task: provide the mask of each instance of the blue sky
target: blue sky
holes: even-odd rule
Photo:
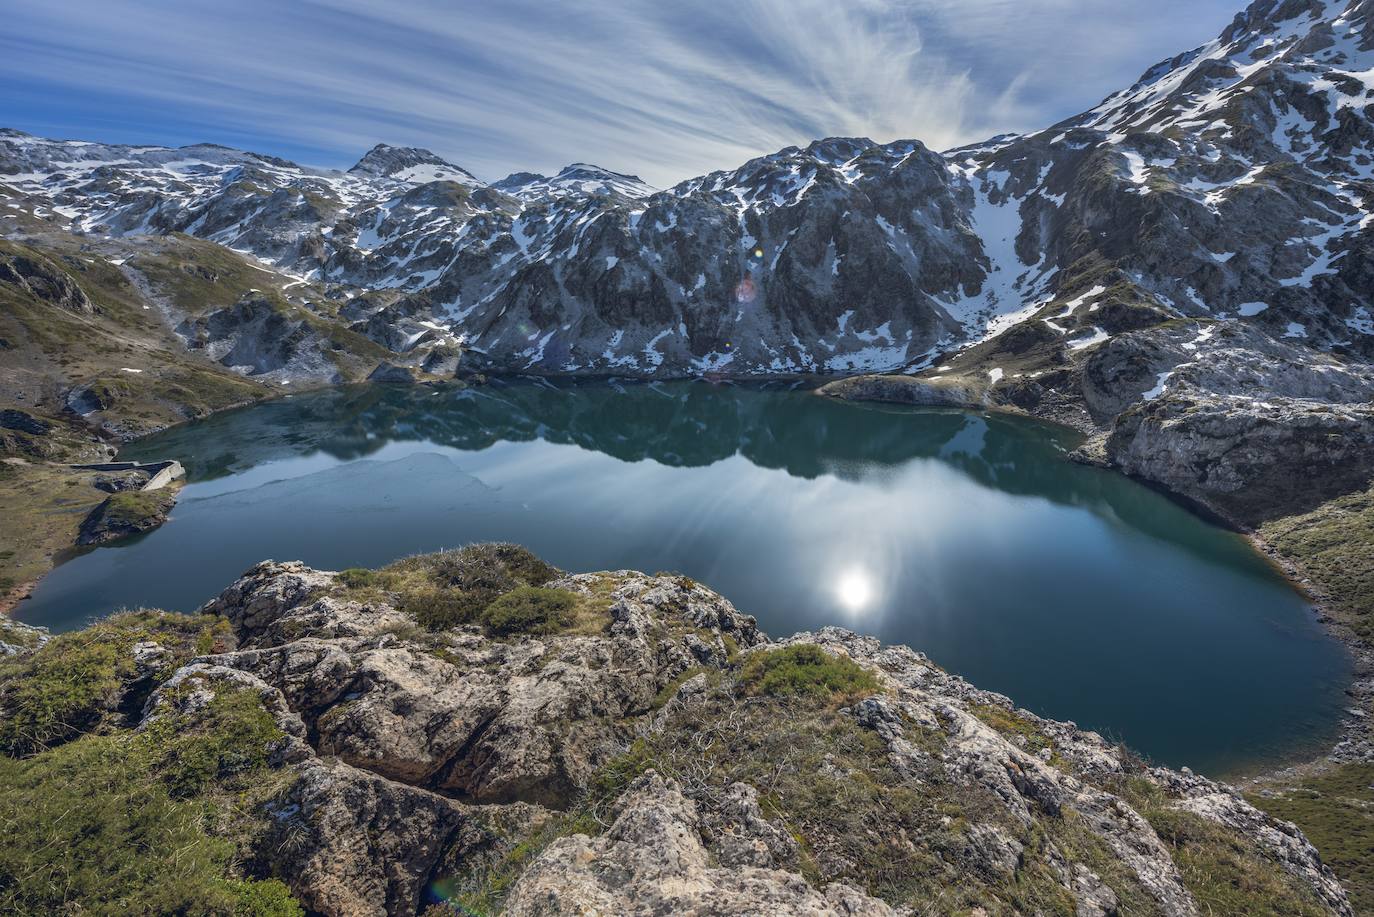
[[[219,142],[322,166],[347,167],[376,142],[427,147],[490,181],[516,169],[549,172],[576,160],[634,173],[659,186],[827,135],[866,135],[880,141],[915,137],[940,150],[1000,133],[1041,127],[1092,106],[1158,61],[1212,39],[1242,7],[1239,0],[537,0],[391,0],[383,4],[362,0],[51,0],[10,5],[0,42],[0,124],[47,136],[138,143]]]

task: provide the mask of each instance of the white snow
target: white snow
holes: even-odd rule
[[[1000,381],[1001,381],[1004,376],[1004,369],[997,367],[990,370],[988,373],[991,383],[995,384]]]
[[[1092,334],[1086,337],[1070,341],[1068,343],[1069,348],[1075,350],[1080,350],[1085,348],[1102,342],[1108,339],[1109,335],[1101,327],[1094,327]]]
[[[1239,305],[1237,310],[1239,315],[1245,317],[1252,317],[1259,314],[1268,308],[1268,304],[1263,302],[1250,302]]]
[[[1156,384],[1153,388],[1142,394],[1143,399],[1148,401],[1157,398],[1164,393],[1167,380],[1173,375],[1174,369],[1158,373]]]

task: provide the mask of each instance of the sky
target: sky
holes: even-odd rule
[[[214,141],[318,166],[345,168],[377,142],[425,147],[489,181],[513,171],[553,172],[571,162],[589,162],[639,176],[658,187],[823,136],[868,136],[880,142],[913,138],[941,150],[1004,133],[1040,128],[1091,107],[1155,63],[1214,38],[1243,6],[1240,0],[501,0],[49,0],[9,5],[0,37],[0,124],[48,137],[173,145]]]

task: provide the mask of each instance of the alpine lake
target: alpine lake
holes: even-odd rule
[[[180,459],[189,476],[170,521],[154,533],[72,557],[51,573],[16,613],[21,620],[66,631],[123,607],[192,611],[261,559],[299,559],[320,569],[378,566],[402,556],[483,541],[517,541],[566,571],[629,569],[682,572],[720,592],[775,637],[835,624],[925,652],[935,663],[1044,716],[1070,720],[1126,743],[1156,762],[1226,777],[1267,769],[1319,750],[1335,738],[1352,666],[1343,647],[1323,631],[1310,606],[1241,536],[1207,523],[1167,498],[1120,475],[1069,461],[1077,434],[1041,423],[993,414],[837,402],[796,387],[689,382],[630,384],[506,380],[477,387],[379,385],[298,394],[178,427],[127,446],[120,459]]]

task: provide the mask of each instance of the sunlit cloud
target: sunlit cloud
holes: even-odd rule
[[[1046,124],[1090,106],[1157,60],[1211,38],[1236,10],[1227,0],[1103,0],[1088,7],[1076,0],[849,0],[683,0],[672,5],[643,0],[511,0],[500,5],[413,0],[378,5],[357,0],[266,2],[71,0],[14,5],[0,37],[0,76],[6,83],[0,122],[39,133],[130,142],[224,141],[321,165],[346,166],[376,141],[426,146],[490,180],[515,170],[552,171],[573,160],[636,173],[658,186],[825,135],[866,135],[880,141],[915,137],[938,149]]]

